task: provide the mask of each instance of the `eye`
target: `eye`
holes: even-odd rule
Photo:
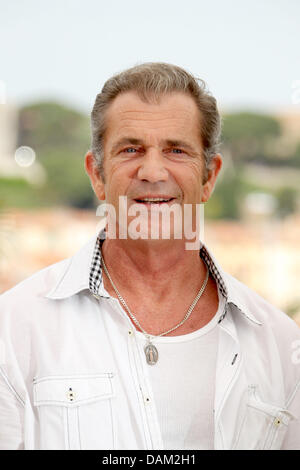
[[[179,154],[185,153],[182,149],[176,148],[172,148],[171,151],[172,153]]]
[[[123,152],[128,153],[134,153],[138,150],[137,149],[130,147],[131,148],[127,148],[123,150]]]

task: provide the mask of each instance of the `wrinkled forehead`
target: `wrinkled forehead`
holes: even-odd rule
[[[105,119],[105,135],[107,139],[116,135],[120,136],[122,132],[157,134],[161,132],[172,132],[174,139],[178,133],[182,136],[190,135],[198,139],[200,127],[200,113],[194,100],[190,95],[183,93],[175,92],[160,96],[159,100],[151,100],[148,102],[143,99],[135,92],[126,92],[117,96],[107,109]]]

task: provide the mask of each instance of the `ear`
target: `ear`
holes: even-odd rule
[[[209,164],[209,169],[207,172],[207,179],[203,186],[202,191],[202,196],[201,201],[206,203],[209,199],[214,189],[217,177],[221,169],[222,165],[222,158],[221,154],[215,154],[211,161],[210,166]]]
[[[99,200],[104,200],[105,198],[105,186],[102,178],[99,172],[99,170],[95,165],[95,158],[92,152],[90,150],[85,156],[85,170],[89,177],[94,191],[96,195]]]

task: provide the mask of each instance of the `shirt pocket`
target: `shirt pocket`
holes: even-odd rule
[[[114,427],[113,400],[115,395],[114,386],[114,373],[102,373],[100,374],[88,375],[50,376],[33,379],[33,397],[38,416],[37,431],[37,447],[41,449],[114,449]]]
[[[294,418],[292,414],[288,410],[283,407],[278,406],[262,401],[259,395],[257,386],[249,386],[248,391],[248,399],[246,407],[246,411],[239,431],[234,449],[244,450],[248,449],[265,450],[279,450],[283,442],[290,420]]]

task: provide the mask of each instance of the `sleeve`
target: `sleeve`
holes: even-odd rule
[[[0,371],[0,450],[20,450],[24,449],[24,439],[23,435],[24,423],[24,406],[17,398],[2,372]]]
[[[300,382],[298,382],[294,392],[290,401],[289,402],[288,407],[289,411],[293,414],[295,418],[290,421],[281,449],[282,450],[300,450]]]

